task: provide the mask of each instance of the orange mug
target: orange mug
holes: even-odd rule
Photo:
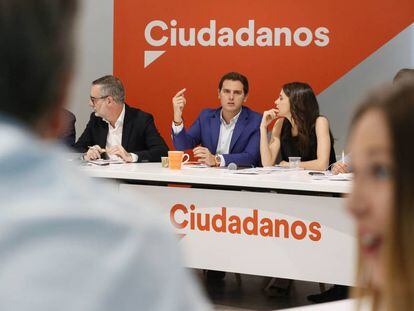
[[[181,165],[184,163],[188,162],[190,157],[188,154],[184,154],[184,152],[182,151],[168,151],[169,167],[169,168],[173,170],[177,170],[181,169]],[[186,159],[184,160],[182,159],[186,157]]]

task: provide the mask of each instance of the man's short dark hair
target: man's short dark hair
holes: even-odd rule
[[[124,87],[120,79],[111,75],[106,75],[92,82],[92,85],[99,85],[101,89],[101,96],[112,96],[117,103],[123,104],[125,100],[125,94]]]
[[[2,97],[0,104],[0,113],[10,116],[31,126],[35,125],[45,116],[64,98],[65,83],[69,82],[71,73],[74,48],[73,28],[77,9],[77,0],[0,0],[0,93]]]
[[[239,81],[243,84],[243,86],[244,95],[247,95],[249,90],[249,84],[247,78],[243,75],[239,73],[235,72],[231,72],[226,74],[220,79],[219,86],[219,90],[221,91],[223,84],[223,83],[226,80]]]
[[[414,80],[414,69],[408,68],[404,68],[399,70],[393,79],[393,82],[396,83],[400,82],[407,79]]]

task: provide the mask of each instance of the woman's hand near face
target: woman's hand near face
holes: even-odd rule
[[[260,147],[261,161],[263,166],[274,166],[275,162],[280,149],[280,136],[284,118],[277,118],[277,109],[273,109],[265,112],[262,120],[262,124],[260,128]],[[267,128],[268,124],[275,119],[277,119],[273,127],[270,137],[270,142],[268,137]],[[266,124],[266,119],[270,120]]]
[[[277,119],[279,110],[274,108],[264,112],[263,115],[261,123],[261,127],[262,129],[266,129],[273,120]]]

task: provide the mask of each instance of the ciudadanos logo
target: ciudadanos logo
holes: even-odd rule
[[[201,28],[189,27],[181,27],[178,21],[174,19],[169,21],[158,20],[154,20],[148,23],[145,28],[144,34],[148,49],[144,51],[144,69],[161,56],[167,52],[168,48],[173,47],[178,47],[182,48],[199,46],[200,47],[258,47],[267,48],[288,47],[292,46],[303,47],[314,46],[323,48],[329,45],[330,40],[329,36],[330,30],[326,27],[321,26],[314,29],[303,26],[294,29],[287,27],[269,27],[257,26],[254,19],[246,21],[246,27],[235,29],[227,25],[221,24],[215,20],[210,20],[209,25]]]

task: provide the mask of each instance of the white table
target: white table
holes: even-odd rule
[[[135,202],[159,209],[181,237],[180,244],[184,250],[187,267],[261,275],[348,285],[353,285],[355,253],[356,245],[352,220],[346,211],[341,196],[349,192],[351,184],[345,181],[313,180],[306,171],[276,172],[265,175],[244,175],[230,174],[226,169],[208,168],[187,168],[177,171],[161,168],[160,163],[148,163],[144,164],[119,164],[101,167],[93,166],[82,168],[86,173],[93,177],[118,180],[120,192],[135,197]],[[181,185],[173,188],[171,184]]]
[[[229,174],[228,169],[206,168],[186,168],[176,171],[167,169],[161,167],[160,163],[142,163],[138,164],[115,164],[107,166],[88,166],[83,168],[92,176],[98,177],[134,181],[148,181],[193,184],[199,184],[220,186],[250,187],[255,188],[302,191],[322,192],[344,194],[349,193],[351,184],[349,182],[318,180],[314,180],[309,176],[307,171],[281,172],[274,173],[267,175],[243,175]]]

